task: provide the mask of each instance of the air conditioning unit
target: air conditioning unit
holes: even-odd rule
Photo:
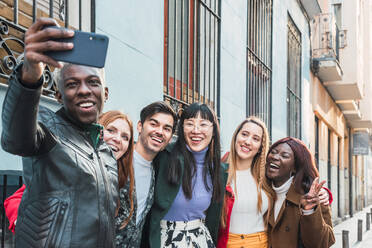
[[[314,17],[311,22],[311,39],[313,54],[313,58],[336,58],[336,24],[333,15],[328,13],[329,14],[320,14]]]
[[[340,44],[339,48],[342,49],[346,47],[347,45],[347,30],[340,30],[339,33],[339,44]]]

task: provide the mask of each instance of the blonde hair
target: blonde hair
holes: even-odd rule
[[[250,116],[242,122],[239,125],[236,129],[231,140],[230,151],[228,158],[228,164],[229,162],[227,185],[229,185],[234,181],[234,192],[237,197],[236,182],[236,172],[237,160],[236,145],[235,145],[237,136],[238,134],[246,123],[253,123],[261,127],[263,135],[262,134],[261,146],[258,152],[254,157],[251,167],[251,171],[252,175],[255,180],[257,188],[257,212],[262,212],[262,191],[263,189],[268,196],[269,200],[268,214],[266,215],[265,224],[267,226],[270,210],[272,204],[275,196],[274,192],[266,179],[265,172],[266,156],[269,149],[269,135],[265,123],[259,118],[254,116]],[[226,224],[226,207],[224,203],[221,222],[224,227]]]

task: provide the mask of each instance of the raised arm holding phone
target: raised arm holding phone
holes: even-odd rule
[[[111,150],[102,140],[102,126],[97,124],[98,117],[108,96],[108,90],[105,85],[103,69],[72,64],[61,64],[45,54],[50,51],[67,51],[73,48],[73,43],[55,41],[57,40],[74,37],[74,31],[64,29],[44,28],[48,26],[57,26],[56,20],[41,17],[27,30],[25,37],[25,61],[15,69],[8,82],[9,86],[3,106],[2,120],[3,126],[1,143],[4,150],[23,157],[25,190],[19,209],[16,230],[16,247],[114,247],[114,217],[118,195],[117,168],[116,161]],[[57,67],[56,79],[58,88],[56,98],[63,106],[56,113],[39,105],[43,81],[43,73],[46,65]]]

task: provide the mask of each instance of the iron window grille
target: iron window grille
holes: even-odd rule
[[[288,30],[287,65],[287,121],[287,130],[288,136],[296,137],[297,138],[301,138],[301,65],[302,53],[301,34],[296,26],[290,16],[288,16],[288,22],[287,26]]]
[[[71,22],[69,13],[75,13],[75,11],[70,11],[70,0],[6,0],[0,0],[0,82],[5,83],[16,66],[23,61],[24,55],[23,53],[25,45],[23,39],[27,29],[38,17],[51,17],[56,19],[61,26],[82,30],[85,29],[95,32],[95,0],[81,0],[72,2],[78,11]],[[56,89],[56,85],[53,79],[52,72],[55,69],[48,66],[44,72],[45,82],[43,86],[43,94],[54,98]],[[89,12],[82,10],[89,5]],[[84,19],[89,19],[88,23],[84,23]],[[89,15],[89,18],[83,18]]]
[[[163,86],[164,100],[169,101],[177,112],[193,102],[202,102],[207,104],[217,111],[219,117],[219,65],[220,15],[220,0],[164,0],[165,9],[164,44],[164,81]]]
[[[252,0],[248,1],[247,24],[247,72],[246,79],[247,83],[246,92],[246,116],[254,115],[260,117],[271,131],[271,85],[272,43],[272,0]]]

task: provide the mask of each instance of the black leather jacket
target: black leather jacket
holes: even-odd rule
[[[117,171],[116,161],[109,147],[101,139],[95,146],[90,137],[92,133],[73,123],[62,109],[55,113],[45,107],[41,107],[37,115],[41,91],[41,87],[34,89],[24,87],[19,81],[18,77],[13,74],[9,80],[9,87],[3,106],[3,130],[1,140],[3,149],[9,152],[23,157],[23,170],[26,187],[19,210],[16,228],[16,247],[90,247],[114,247],[114,218],[118,194]]]

